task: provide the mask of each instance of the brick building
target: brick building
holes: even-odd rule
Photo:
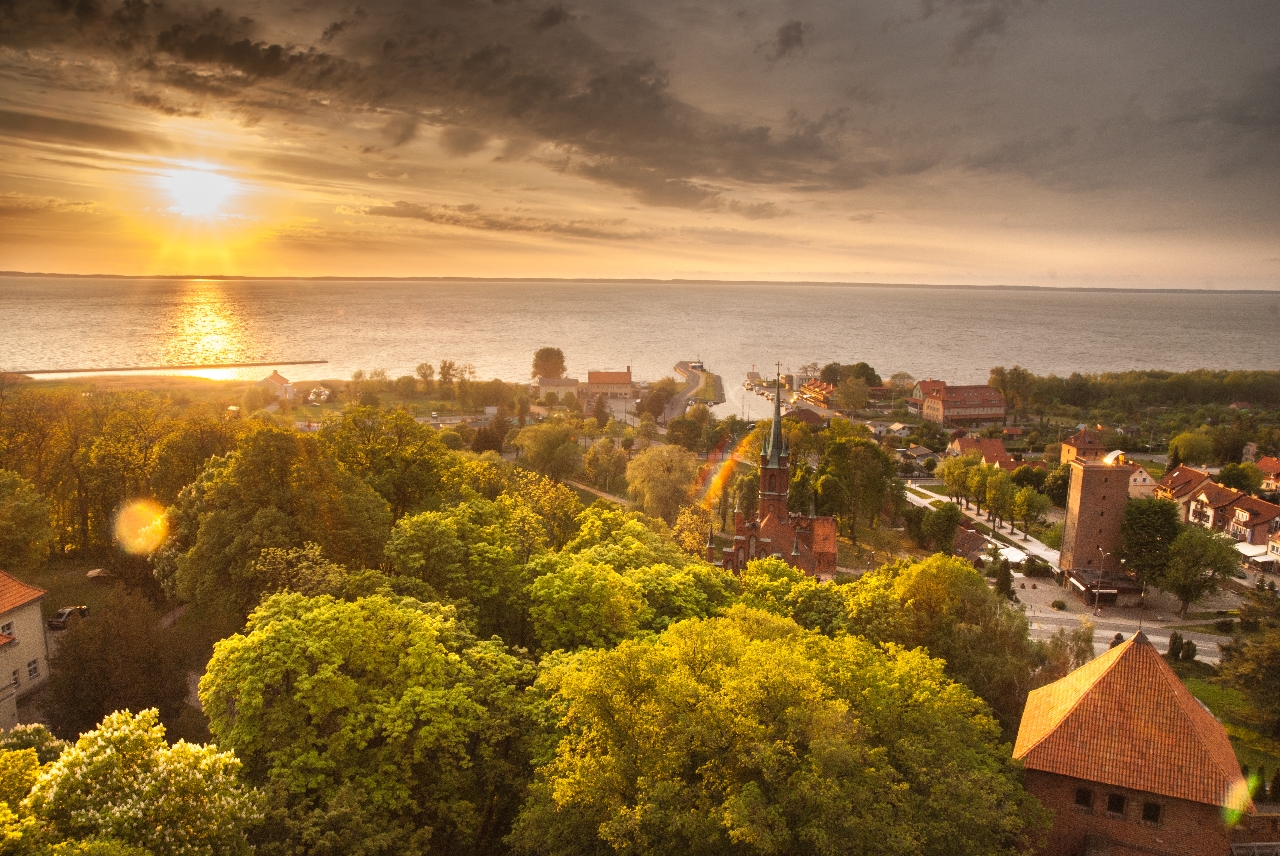
[[[917,382],[907,400],[907,408],[910,413],[918,417],[922,417],[925,399],[931,395],[940,392],[946,388],[945,382],[931,379],[926,379]]]
[[[718,552],[709,539],[707,546],[707,561],[738,573],[753,559],[774,556],[822,580],[834,579],[837,554],[837,528],[835,518],[793,513],[788,510],[790,467],[789,451],[782,427],[780,396],[776,396],[771,433],[761,453],[759,506],[754,520],[749,520],[735,508],[733,545]]]
[[[1155,497],[1173,501],[1179,506],[1180,518],[1183,523],[1188,521],[1191,502],[1201,487],[1213,481],[1207,472],[1195,469],[1185,465],[1180,465],[1168,473],[1157,483],[1154,493]]]
[[[1039,856],[1228,856],[1233,836],[1224,819],[1224,808],[1251,811],[1245,782],[1225,729],[1186,688],[1141,631],[1129,640],[1056,682],[1030,692],[1012,755],[1024,764],[1026,788],[1054,813],[1053,827]]]
[[[602,395],[608,398],[630,398],[633,394],[633,385],[630,365],[623,371],[588,371],[588,377],[585,391],[586,395],[593,397]]]
[[[49,673],[47,644],[42,613],[42,603],[46,592],[22,582],[0,570],[0,729],[12,729],[17,723],[17,700],[38,687],[45,681]]]
[[[1076,459],[1070,464],[1071,475],[1059,567],[1068,573],[1078,570],[1111,573],[1119,573],[1120,532],[1124,511],[1129,498],[1129,467],[1122,465]]]
[[[1004,396],[997,390],[987,385],[951,386],[941,383],[941,389],[934,389],[925,395],[921,411],[921,417],[943,426],[978,425],[1002,423],[1006,420],[1006,404]]]

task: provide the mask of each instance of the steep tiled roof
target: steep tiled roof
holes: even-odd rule
[[[1249,525],[1254,526],[1273,519],[1280,515],[1280,506],[1265,501],[1253,496],[1246,495],[1239,498],[1235,504],[1235,509],[1243,509],[1249,513]]]
[[[1255,462],[1255,466],[1264,473],[1268,475],[1275,476],[1280,475],[1280,459],[1269,456],[1261,458]]]
[[[925,392],[927,398],[940,398],[948,404],[976,406],[1005,406],[1004,396],[997,390],[989,386],[981,385],[955,386],[944,386],[939,390]]]
[[[1202,486],[1197,493],[1197,499],[1202,500],[1212,508],[1220,508],[1231,504],[1237,501],[1245,495],[1233,489],[1210,482]]]
[[[1208,473],[1181,464],[1162,478],[1158,484],[1159,488],[1169,492],[1172,496],[1180,498],[1192,492],[1210,477]]]
[[[1194,698],[1141,632],[1060,680],[1030,693],[1013,753],[1027,768],[1222,807],[1244,787],[1239,765],[1224,727]]]
[[[0,614],[4,613],[37,599],[45,594],[45,591],[22,582],[0,570]]]
[[[986,538],[974,530],[958,528],[955,533],[953,543],[953,551],[957,556],[967,557],[985,550],[988,545]]]
[[[996,438],[981,438],[961,437],[954,441],[960,455],[976,452],[980,453],[986,461],[991,462],[997,459],[1009,457],[1007,450],[1002,439]]]
[[[631,371],[588,371],[588,384],[627,384],[631,383]]]
[[[1068,445],[1072,446],[1078,450],[1087,449],[1091,449],[1096,450],[1104,448],[1101,437],[1097,432],[1085,429],[1078,432],[1074,435],[1063,442],[1063,445]]]
[[[266,383],[268,382],[280,386],[286,385],[290,382],[280,374],[274,370],[268,377],[263,379],[260,383]]]

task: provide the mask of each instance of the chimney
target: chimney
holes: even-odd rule
[[[631,370],[631,367],[628,365],[626,368],[627,373],[630,374]]]

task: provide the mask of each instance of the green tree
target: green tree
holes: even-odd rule
[[[1037,491],[1034,487],[1026,486],[1016,492],[1011,509],[1012,518],[1023,520],[1024,534],[1024,539],[1028,537],[1030,528],[1041,521],[1050,508],[1051,502],[1048,497]]]
[[[609,647],[635,633],[646,616],[647,606],[639,586],[606,564],[587,561],[579,557],[555,564],[552,569],[536,578],[528,588],[529,608],[536,636],[543,650]]]
[[[814,484],[821,512],[838,517],[842,527],[856,543],[856,528],[859,521],[865,521],[868,526],[874,526],[889,497],[891,484],[897,470],[887,453],[874,442],[863,439],[838,439],[829,441],[818,469]]]
[[[1169,441],[1169,451],[1171,455],[1176,453],[1180,461],[1188,464],[1199,465],[1211,463],[1214,459],[1214,452],[1212,439],[1207,435],[1196,432],[1183,432]]]
[[[579,467],[581,450],[573,430],[569,425],[561,422],[547,422],[522,428],[516,436],[515,445],[520,448],[526,464],[538,472],[558,482],[573,475]]]
[[[856,411],[865,406],[869,396],[869,387],[865,381],[857,377],[850,377],[841,381],[836,391],[835,400],[839,408],[846,411]]]
[[[313,541],[335,562],[353,568],[377,566],[392,522],[388,506],[381,496],[331,456],[317,438],[264,423],[245,435],[238,449],[226,457],[212,459],[198,480],[184,490],[169,515],[171,537],[155,559],[156,575],[170,595],[202,605],[224,601],[245,613],[261,598],[250,567],[265,547],[294,548]]]
[[[1014,515],[1014,502],[1017,492],[1017,487],[1013,482],[1009,473],[996,468],[989,476],[986,486],[986,498],[987,506],[998,530],[1002,522],[1010,520]]]
[[[614,445],[611,439],[601,438],[590,447],[583,459],[584,472],[588,480],[596,487],[607,492],[625,491],[625,476],[627,464],[627,457],[625,452]]]
[[[1043,492],[1044,485],[1049,471],[1042,467],[1034,467],[1024,464],[1014,469],[1012,476],[1014,483],[1019,487],[1032,487],[1039,491]]]
[[[725,617],[682,622],[654,638],[624,642],[612,651],[589,651],[559,662],[540,679],[566,732],[552,759],[542,765],[512,834],[512,845],[521,853],[594,854],[613,852],[729,854],[735,853],[998,854],[1021,852],[1046,823],[1037,803],[1023,792],[1014,766],[980,700],[944,676],[941,664],[920,651],[884,650],[851,635],[833,639],[805,631],[791,620],[736,606]]]
[[[552,347],[541,347],[535,353],[532,363],[531,378],[563,378],[567,369],[564,355],[560,348]]]
[[[627,465],[627,480],[630,493],[638,502],[645,513],[662,519],[670,525],[674,524],[680,508],[684,505],[697,478],[700,464],[692,453],[672,445],[662,445],[648,448],[636,455]]]
[[[244,779],[265,790],[266,818],[257,847],[260,853],[406,854],[496,853],[525,781],[530,725],[524,722],[523,691],[533,676],[531,666],[512,657],[498,641],[478,642],[461,627],[451,608],[376,595],[351,602],[283,593],[268,599],[251,615],[243,632],[219,642],[199,688],[212,733],[244,762]]]
[[[1142,584],[1157,583],[1164,575],[1173,545],[1181,530],[1180,512],[1177,504],[1169,500],[1154,498],[1131,499],[1126,506],[1121,526],[1120,556],[1124,562],[1126,570],[1136,575]]]
[[[1164,571],[1156,583],[1160,588],[1179,598],[1181,605],[1180,615],[1185,615],[1188,607],[1215,589],[1222,580],[1229,578],[1240,563],[1240,555],[1234,548],[1234,541],[1219,533],[1196,526],[1186,526],[1174,540],[1169,551],[1169,557]]]
[[[698,502],[694,502],[684,506],[680,511],[672,528],[672,535],[682,549],[694,556],[705,557],[707,540],[714,525],[714,517],[710,509]]]
[[[1070,465],[1060,465],[1046,476],[1043,490],[1055,506],[1062,508],[1066,506],[1070,487],[1071,473]]]
[[[969,471],[981,464],[981,456],[975,452],[960,456],[947,458],[935,468],[935,476],[942,479],[950,497],[957,502],[963,501],[967,509],[970,495],[968,484]]]
[[[680,416],[669,421],[667,427],[666,442],[679,446],[689,451],[697,451],[701,441],[703,429],[696,421],[686,416]]]
[[[1257,495],[1261,490],[1264,476],[1261,470],[1254,464],[1246,462],[1242,464],[1230,463],[1222,467],[1217,479],[1218,483],[1240,491]]]
[[[1223,649],[1224,658],[1219,670],[1219,676],[1222,681],[1242,692],[1266,719],[1272,735],[1280,736],[1280,629],[1272,627],[1259,638],[1231,644]]]
[[[45,725],[39,723],[18,724],[6,734],[0,731],[0,750],[10,750],[31,749],[36,752],[40,764],[48,764],[57,759],[70,744],[57,738]]]
[[[50,522],[50,506],[29,481],[12,471],[0,470],[0,554],[9,570],[26,571],[42,563],[48,557],[48,547],[53,538]]]
[[[155,856],[216,856],[251,853],[245,832],[256,816],[254,795],[238,781],[239,762],[231,752],[219,752],[216,747],[178,742],[170,747],[155,710],[144,710],[135,716],[126,710],[108,715],[97,728],[84,734],[58,758],[35,785],[27,802],[32,812],[50,833],[61,839],[109,839],[145,849]]]
[[[936,508],[926,510],[921,523],[922,534],[936,551],[947,554],[952,553],[955,534],[965,515],[955,503],[944,503]]]
[[[980,464],[969,469],[967,473],[967,482],[968,496],[973,500],[978,511],[981,512],[984,506],[988,502],[987,485],[995,468],[984,464]],[[991,518],[990,508],[988,504],[988,519]]]
[[[412,415],[403,409],[382,410],[363,406],[347,407],[340,419],[327,422],[320,434],[320,442],[327,456],[341,463],[370,486],[387,502],[393,519],[438,504],[456,458],[449,455],[438,432],[416,421]]]
[[[43,692],[42,708],[54,732],[68,739],[92,728],[102,717],[117,710],[158,708],[163,721],[174,724],[184,708],[187,691],[186,668],[171,630],[159,628],[160,614],[144,597],[119,592],[112,595],[106,606],[62,634],[50,664],[50,675]]]

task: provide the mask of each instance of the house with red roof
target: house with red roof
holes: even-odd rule
[[[1108,454],[1108,450],[1104,444],[1100,433],[1089,429],[1082,429],[1061,444],[1061,464],[1067,464],[1074,460],[1097,461],[1101,460]]]
[[[1039,856],[1226,856],[1232,852],[1233,834],[1224,817],[1226,811],[1255,812],[1232,745],[1222,724],[1192,695],[1141,631],[1131,638],[1063,678],[1029,694],[1012,756],[1023,763],[1025,787],[1053,813],[1052,828]]]
[[[926,379],[917,382],[907,400],[907,411],[918,417],[922,417],[925,399],[932,395],[939,393],[946,388],[945,382],[931,379]]]
[[[587,397],[603,396],[607,398],[632,398],[634,390],[630,365],[623,371],[588,371],[588,375],[585,393]]]
[[[1157,483],[1154,493],[1155,497],[1173,501],[1179,506],[1181,522],[1188,522],[1190,504],[1199,489],[1206,484],[1212,482],[1212,478],[1207,472],[1195,469],[1185,465],[1180,465],[1168,473]]]
[[[949,386],[943,383],[940,388],[933,388],[925,393],[920,413],[921,417],[942,426],[1002,424],[1006,418],[1006,400],[998,390],[986,385]]]
[[[1231,515],[1226,521],[1226,532],[1238,541],[1252,545],[1266,545],[1270,535],[1280,530],[1280,506],[1243,493],[1235,502],[1230,510]]]
[[[0,571],[0,729],[11,729],[18,723],[17,700],[40,686],[48,676],[48,651],[42,614],[42,603],[46,592]]]
[[[1228,522],[1234,515],[1233,506],[1247,494],[1211,481],[1199,488],[1193,495],[1189,506],[1188,521],[1207,528],[1225,531]]]
[[[273,370],[272,374],[255,384],[273,398],[291,401],[294,397],[294,385],[277,371]]]
[[[1280,491],[1280,459],[1272,456],[1265,456],[1254,462],[1263,475],[1262,491],[1275,492]]]

